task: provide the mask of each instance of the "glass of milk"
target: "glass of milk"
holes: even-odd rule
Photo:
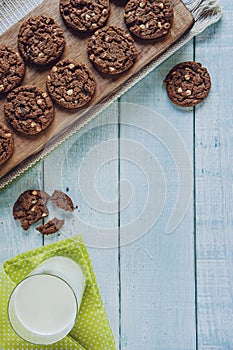
[[[86,284],[86,278],[81,266],[71,259],[61,256],[55,256],[46,260],[41,264],[16,286],[10,297],[8,305],[8,315],[10,323],[15,332],[22,338],[30,343],[44,345],[52,344],[64,338],[71,330],[75,323],[81,303]]]

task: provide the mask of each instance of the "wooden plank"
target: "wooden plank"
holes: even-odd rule
[[[35,229],[35,225],[27,231],[25,231],[22,229],[19,221],[14,221],[12,213],[13,206],[19,195],[26,190],[31,189],[38,189],[42,188],[43,184],[43,180],[41,174],[41,170],[42,166],[41,163],[24,174],[24,176],[17,179],[9,186],[4,190],[0,191],[0,265],[7,259],[15,255],[34,248],[42,244],[42,240],[41,237]],[[43,222],[40,219],[39,223]]]
[[[27,231],[23,231],[20,225],[19,221],[14,221],[12,214],[12,208],[18,196],[27,189],[41,188],[43,184],[42,171],[42,161],[24,174],[24,176],[17,179],[5,189],[0,192],[0,265],[7,259],[11,258],[13,256],[41,245],[42,241],[41,237],[35,229],[35,227],[31,228]],[[35,0],[34,1],[26,2],[19,4],[21,5],[15,4],[10,8],[5,4],[0,4],[0,10],[1,14],[0,19],[0,34],[11,26],[35,7],[40,2]]]
[[[118,213],[112,214],[106,210],[101,212],[95,208],[96,201],[99,206],[115,200],[118,202],[118,195],[117,191],[118,185],[118,105],[114,104],[80,130],[64,144],[52,153],[45,159],[44,174],[44,186],[46,191],[51,194],[56,189],[66,192],[73,200],[78,207],[73,213],[65,213],[59,212],[59,215],[65,219],[65,224],[60,231],[60,236],[57,235],[45,237],[45,244],[77,234],[82,233],[84,240],[88,245],[89,251],[96,274],[102,297],[115,337],[118,343],[119,319],[119,300],[118,277],[118,252],[117,248],[118,238]],[[104,231],[108,230],[116,247],[115,249],[101,249],[101,228]],[[92,191],[92,187],[88,185],[83,187],[80,183],[87,182],[87,178],[91,178],[97,190],[96,194]],[[106,146],[110,152],[111,160],[105,165],[105,160]],[[58,214],[58,211],[50,205],[50,218]],[[85,166],[84,179],[81,180],[80,169]],[[90,152],[94,152],[91,159],[88,158]],[[110,144],[110,140],[115,140]],[[90,199],[92,203],[88,202]]]
[[[163,201],[162,183],[157,180],[162,176],[152,163],[158,161],[165,179],[167,192],[163,210],[157,222],[141,238],[121,249],[120,261],[121,303],[121,349],[140,350],[145,348],[149,350],[196,350],[195,337],[195,293],[194,272],[193,207],[191,203],[183,220],[180,221],[180,225],[168,235],[166,231],[168,220],[175,205],[178,189],[178,175],[172,153],[178,152],[176,141],[178,133],[185,143],[192,163],[193,137],[193,125],[192,112],[178,110],[169,102],[162,82],[168,71],[177,63],[192,58],[193,50],[191,42],[163,64],[121,98],[121,138],[120,151],[121,157],[129,153],[129,143],[125,143],[125,139],[132,141],[131,155],[127,160],[121,159],[121,179],[126,179],[130,182],[132,194],[122,183],[120,196],[122,203],[125,204],[127,194],[128,205],[121,209],[120,221],[124,231],[131,235],[132,222],[137,216],[146,221],[139,225],[142,230],[152,217],[156,218],[158,203]],[[154,136],[136,127],[130,127],[124,124],[129,115],[129,108],[123,105],[124,102],[135,103],[152,109],[161,113],[167,123],[167,129],[159,129],[162,125],[155,114],[154,121],[150,125],[147,112],[141,113],[141,119],[145,118],[145,128],[156,125],[158,129]],[[169,144],[164,145],[161,141],[166,135],[169,125],[174,126],[174,149],[168,150]],[[142,212],[147,204],[148,192],[155,188],[156,192],[153,196],[151,207],[147,208],[147,219],[143,219]],[[149,163],[141,161],[145,151],[137,151],[139,146],[148,148],[147,157]],[[184,162],[184,169],[179,171],[187,171],[187,176],[192,176],[192,169],[186,168]],[[177,157],[182,161],[185,150],[181,150]],[[132,163],[136,161],[145,165],[140,167]],[[137,106],[132,117],[136,119],[137,111]],[[184,192],[191,189],[183,188]],[[154,183],[150,182],[148,187],[148,179]]]
[[[88,107],[99,104],[105,100],[125,84],[125,82],[162,53],[191,27],[193,23],[193,18],[188,10],[180,0],[172,0],[174,11],[174,19],[171,31],[167,37],[162,41],[152,42],[143,42],[137,39],[138,58],[132,68],[127,72],[117,77],[106,77],[94,70],[97,86],[96,92],[90,104],[85,108],[77,110],[66,110],[56,107],[56,114],[55,119],[50,127],[39,134],[32,137],[26,137],[14,132],[15,144],[15,150],[13,155],[9,161],[0,169],[0,176],[1,178],[26,159],[42,150],[48,141],[62,135],[65,129],[71,127],[80,116],[86,112]],[[91,67],[87,54],[86,48],[88,37],[81,37],[67,29],[60,16],[58,8],[59,0],[46,0],[6,32],[0,38],[1,43],[17,47],[17,35],[22,22],[30,16],[34,15],[43,14],[54,18],[62,28],[65,33],[67,43],[65,51],[62,57],[64,58],[68,57],[86,63]],[[36,68],[32,65],[28,65],[23,83],[25,85],[36,85],[45,90],[48,73],[48,69],[42,68]],[[111,5],[111,14],[108,23],[125,27],[123,16],[123,7],[113,3]],[[3,107],[6,99],[0,99],[0,120],[4,119]]]
[[[209,69],[212,80],[212,87],[210,95],[204,105],[196,110],[196,127],[195,131],[196,145],[196,189],[197,223],[197,243],[198,283],[197,287],[198,305],[198,346],[199,350],[219,349],[233,349],[233,305],[232,288],[233,284],[232,271],[232,251],[233,247],[232,232],[232,149],[233,145],[232,132],[232,84],[231,73],[233,68],[232,55],[232,44],[233,38],[231,17],[233,13],[233,3],[229,0],[223,0],[222,4],[226,10],[221,22],[205,31],[202,35],[198,36],[196,42],[196,60],[201,62]]]

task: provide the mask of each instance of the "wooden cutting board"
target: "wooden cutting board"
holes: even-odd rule
[[[194,20],[190,12],[180,0],[171,0],[174,10],[174,19],[171,31],[169,35],[163,40],[146,42],[139,39],[135,39],[135,43],[139,53],[137,61],[131,69],[118,77],[109,77],[99,74],[92,66],[88,59],[86,45],[89,35],[79,35],[68,29],[64,24],[59,13],[59,0],[46,0],[29,14],[13,26],[0,37],[0,43],[13,46],[17,49],[17,35],[21,25],[28,17],[42,14],[54,18],[63,29],[65,33],[66,41],[66,48],[62,58],[71,58],[86,63],[94,72],[97,84],[96,92],[88,107],[95,106],[105,100],[123,86],[129,78],[136,74],[165,51],[186,32],[192,27]],[[16,169],[21,164],[40,151],[45,147],[48,142],[57,137],[62,137],[63,132],[72,126],[81,116],[88,109],[72,110],[70,111],[56,106],[55,111],[55,118],[51,126],[40,134],[35,136],[24,136],[17,133],[13,130],[13,134],[15,142],[15,150],[13,156],[5,164],[0,167],[0,179],[7,174]],[[35,85],[46,91],[46,78],[49,72],[49,68],[38,68],[28,65],[23,83],[23,85]],[[117,25],[121,27],[126,28],[123,17],[124,9],[124,1],[111,1],[111,13],[107,25]],[[4,122],[4,108],[5,98],[0,99],[0,120]]]

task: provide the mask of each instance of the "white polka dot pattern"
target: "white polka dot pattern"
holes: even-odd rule
[[[42,247],[33,250],[19,255],[5,262],[1,271],[0,276],[1,295],[0,302],[0,328],[1,332],[0,343],[0,348],[7,350],[29,349],[46,350],[54,349],[59,350],[116,350],[116,344],[105,312],[92,266],[88,252],[84,244],[81,236],[79,236]],[[62,340],[50,346],[41,346],[30,344],[18,337],[12,329],[9,323],[7,313],[8,300],[15,286],[43,261],[48,258],[55,255],[62,255],[73,259],[79,263],[83,268],[87,277],[87,286],[83,298],[76,324],[69,335]]]

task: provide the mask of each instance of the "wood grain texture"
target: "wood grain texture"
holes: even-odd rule
[[[123,105],[121,115],[121,154],[125,154],[124,139],[135,141],[152,152],[150,156],[151,167],[141,169],[134,163],[121,159],[121,179],[126,179],[130,182],[133,189],[133,197],[127,208],[121,211],[120,221],[122,226],[127,225],[130,231],[130,222],[142,213],[146,205],[148,192],[152,189],[152,184],[147,184],[147,180],[152,178],[157,188],[154,197],[154,204],[148,209],[148,216],[152,217],[156,215],[156,202],[162,200],[160,186],[157,173],[153,173],[153,157],[159,161],[166,181],[167,196],[164,207],[159,219],[149,231],[144,233],[142,238],[125,247],[121,248],[120,261],[121,291],[121,341],[122,349],[135,350],[140,350],[145,348],[149,350],[196,350],[195,309],[194,252],[194,243],[193,236],[194,226],[193,222],[194,216],[192,202],[181,224],[170,235],[166,234],[166,228],[171,212],[175,205],[178,188],[178,177],[176,165],[169,152],[159,139],[136,127],[130,127],[124,124],[124,115],[128,115],[128,110]],[[164,63],[160,67],[145,78],[121,98],[122,102],[129,102],[141,106],[148,107],[161,114],[174,127],[184,140],[192,162],[193,142],[193,115],[192,110],[183,112],[177,109],[169,102],[163,84],[163,80],[169,70],[176,64],[185,60],[191,60],[193,56],[193,47],[191,42]],[[165,130],[161,129],[156,116],[154,122],[162,139]],[[121,199],[126,195],[122,186]],[[141,117],[147,119],[146,112]],[[182,160],[182,151],[179,156]],[[176,146],[174,138],[174,150]]]
[[[75,206],[78,206],[73,213],[64,213],[56,209],[51,205],[49,209],[51,219],[56,215],[65,219],[65,223],[58,235],[44,237],[44,244],[48,244],[81,233],[85,242],[90,241],[85,237],[91,235],[94,243],[97,229],[115,228],[112,239],[117,243],[118,241],[118,212],[112,215],[107,212],[100,212],[94,207],[94,203],[88,203],[85,197],[90,188],[82,189],[80,183],[79,169],[87,159],[89,152],[94,150],[96,165],[92,162],[89,163],[85,177],[89,176],[94,171],[99,169],[96,178],[94,175],[94,185],[97,189],[98,201],[103,202],[111,201],[118,198],[117,190],[118,176],[118,103],[112,105],[99,115],[90,123],[85,126],[81,130],[48,156],[44,161],[44,178],[43,180],[44,188],[50,195],[56,188],[68,194],[72,199]],[[118,249],[100,249],[100,241],[99,246],[95,247],[88,246],[89,252],[94,265],[95,270],[102,297],[116,341],[119,343],[119,299],[118,276]],[[104,144],[111,139],[115,141],[110,150],[112,160],[107,164],[102,164],[102,157],[97,148],[99,145]],[[94,193],[90,194],[93,198]]]
[[[89,249],[107,312],[117,340],[120,321],[119,349],[138,350],[231,350],[233,346],[233,303],[232,299],[233,281],[232,199],[232,132],[232,23],[233,5],[230,0],[221,0],[222,4],[225,8],[225,14],[221,22],[199,35],[192,48],[192,42],[184,47],[124,95],[122,101],[137,103],[154,109],[166,117],[181,135],[192,157],[192,150],[195,154],[196,192],[196,217],[191,206],[178,229],[170,236],[165,234],[165,227],[175,201],[176,187],[176,173],[173,161],[159,143],[139,132],[125,127],[123,114],[119,128],[107,129],[101,126],[101,119],[97,118],[89,123],[86,136],[76,141],[70,151],[69,163],[78,168],[82,159],[93,145],[109,138],[114,138],[120,133],[122,138],[130,138],[143,144],[155,154],[161,162],[165,177],[168,179],[169,192],[165,208],[157,224],[139,240],[132,244],[120,249],[107,250]],[[52,190],[54,184],[65,190],[67,185],[78,195],[75,199],[80,206],[80,217],[84,221],[92,223],[96,221],[100,226],[102,217],[103,225],[114,226],[116,222],[116,216],[102,216],[89,209],[76,191],[77,179],[70,181],[70,172],[63,176],[63,183],[55,182],[52,164],[56,163],[59,155],[63,155],[72,144],[71,140],[64,144],[41,163],[0,193],[0,262],[20,252],[42,245],[41,236],[33,230],[25,234],[11,216],[11,209],[17,195],[28,188],[45,185],[48,191]],[[177,109],[170,103],[161,82],[168,71],[174,64],[194,57],[209,69],[213,83],[211,92],[205,103],[195,110],[195,145],[193,145],[193,113]],[[143,176],[131,165],[122,160],[119,171],[115,165],[103,169],[97,182],[98,191],[107,199],[112,200],[115,194],[117,180],[126,179],[130,180],[135,190],[135,198],[126,209],[121,211],[120,222],[125,224],[139,213],[146,198],[146,188]],[[117,120],[115,108],[102,116],[107,120]],[[75,221],[73,227],[79,234],[79,222]],[[44,244],[62,237],[47,238]],[[195,310],[195,291],[198,303]],[[198,280],[195,287],[195,272]],[[11,23],[13,17],[7,20]]]
[[[136,44],[139,53],[135,65],[127,72],[118,77],[106,77],[94,70],[97,83],[97,90],[92,100],[86,108],[82,108],[76,111],[73,110],[69,111],[56,107],[56,116],[51,126],[40,134],[32,137],[27,137],[14,133],[15,143],[15,152],[11,158],[0,170],[0,178],[6,174],[29,157],[37,153],[45,147],[46,143],[60,135],[68,128],[90,107],[98,104],[102,102],[113,93],[119,89],[125,82],[162,53],[193,25],[193,17],[180,0],[172,0],[174,11],[174,19],[171,31],[165,40],[156,42],[144,42],[137,39]],[[54,18],[63,29],[65,33],[67,43],[65,51],[62,58],[69,58],[84,62],[91,68],[87,55],[86,44],[89,37],[83,36],[79,36],[66,28],[59,14],[58,6],[59,2],[56,0],[46,0],[23,19],[13,26],[0,37],[0,42],[6,44],[17,47],[17,35],[22,22],[31,15],[36,15],[43,14]],[[36,85],[45,90],[46,88],[46,80],[48,73],[48,69],[44,68],[36,68],[30,65],[27,68],[23,85]],[[108,24],[125,27],[123,19],[123,7],[113,3],[111,5],[111,15]],[[0,100],[0,120],[4,119],[3,113],[4,99]]]
[[[232,46],[233,38],[231,17],[233,13],[233,1],[225,0],[221,2],[225,9],[225,13],[220,23],[208,29],[196,39],[196,60],[201,62],[208,67],[212,80],[212,87],[210,95],[205,104],[196,110],[195,146],[196,152],[196,194],[197,224],[196,228],[197,240],[197,273],[198,329],[198,350],[214,350],[233,349],[233,263],[232,254],[233,250],[232,221],[233,216],[232,185],[233,176],[232,161],[232,149],[233,145],[232,132],[232,112],[233,108],[232,95],[232,72],[233,68],[232,53]]]
[[[43,187],[42,164],[39,164],[24,174],[24,176],[18,179],[12,184],[8,186],[5,190],[1,192],[0,197],[0,265],[7,259],[30,249],[36,248],[42,244],[42,240],[41,235],[38,235],[38,231],[35,231],[35,228],[31,228],[27,231],[23,231],[21,227],[20,222],[14,220],[12,212],[13,206],[19,195],[23,192],[28,189],[40,189]]]

